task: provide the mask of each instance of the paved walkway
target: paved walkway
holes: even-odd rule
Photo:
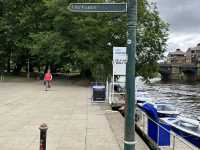
[[[108,121],[110,122],[110,127],[115,137],[118,142],[119,146],[120,146],[121,150],[123,150],[124,146],[124,141],[123,143],[124,135],[124,119],[120,113],[116,111],[112,111],[112,112],[110,111],[109,113],[109,111],[105,113],[106,116]],[[138,150],[149,150],[148,146],[147,146],[137,133],[135,135],[136,142],[136,146],[135,149]]]
[[[47,143],[47,150],[119,150],[119,146],[109,126],[109,124],[104,114],[104,110],[100,109],[99,105],[90,104],[91,90],[87,87],[61,83],[54,83],[53,87],[49,91],[45,92],[40,82],[31,82],[17,81],[15,82],[0,82],[0,133],[0,149],[5,150],[39,150],[39,130],[38,128],[41,123],[47,123],[49,128],[48,130]]]
[[[110,107],[103,104],[91,104],[91,92],[90,88],[71,83],[55,82],[49,91],[45,91],[40,81],[31,81],[27,82],[22,79],[18,79],[11,82],[0,82],[0,149],[5,150],[39,150],[39,131],[38,127],[43,123],[47,124],[49,128],[47,134],[47,150],[118,150],[123,149],[123,125],[124,121],[122,117],[119,113],[110,111]],[[136,134],[137,142],[136,148],[139,150],[146,150],[148,149],[140,138]]]

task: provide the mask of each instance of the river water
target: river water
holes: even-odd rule
[[[156,79],[151,80],[151,84],[146,84],[139,78],[136,79],[137,91],[137,98],[145,100],[154,101],[152,102],[159,101],[165,101],[174,102],[177,107],[177,110],[181,112],[181,115],[192,118],[197,118],[195,117],[200,116],[200,83],[193,84],[187,83],[181,84],[183,83],[162,83],[159,78],[154,78]]]

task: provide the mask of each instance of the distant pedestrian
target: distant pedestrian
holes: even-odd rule
[[[49,89],[51,86],[51,84],[50,83],[52,79],[52,75],[50,70],[48,70],[46,74],[45,72],[44,78],[44,82],[46,92],[48,87]]]

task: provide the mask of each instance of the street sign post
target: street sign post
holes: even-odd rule
[[[70,11],[75,12],[108,12],[115,13],[122,12],[120,13],[124,12],[127,12],[127,4],[125,3],[70,3],[69,7],[68,7]]]
[[[128,0],[128,4],[124,3],[71,3],[69,6],[69,10],[73,12],[99,12],[103,13],[110,12],[127,12],[128,14],[128,33],[127,46],[127,50],[128,60],[126,66],[126,79],[127,103],[127,107],[125,115],[125,124],[124,145],[124,150],[135,150],[135,143],[136,145],[135,138],[135,87],[135,63],[136,43],[136,35],[137,15],[137,0]]]

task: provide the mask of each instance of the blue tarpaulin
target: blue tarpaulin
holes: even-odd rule
[[[143,109],[147,114],[150,118],[156,121],[158,121],[158,114],[156,109],[153,105],[149,103],[145,103],[143,106]]]
[[[151,119],[148,119],[148,136],[156,143],[160,146],[169,146],[170,144],[170,126],[159,122],[159,119],[158,114],[156,109],[153,105],[149,103],[145,103],[142,108],[147,114]]]

